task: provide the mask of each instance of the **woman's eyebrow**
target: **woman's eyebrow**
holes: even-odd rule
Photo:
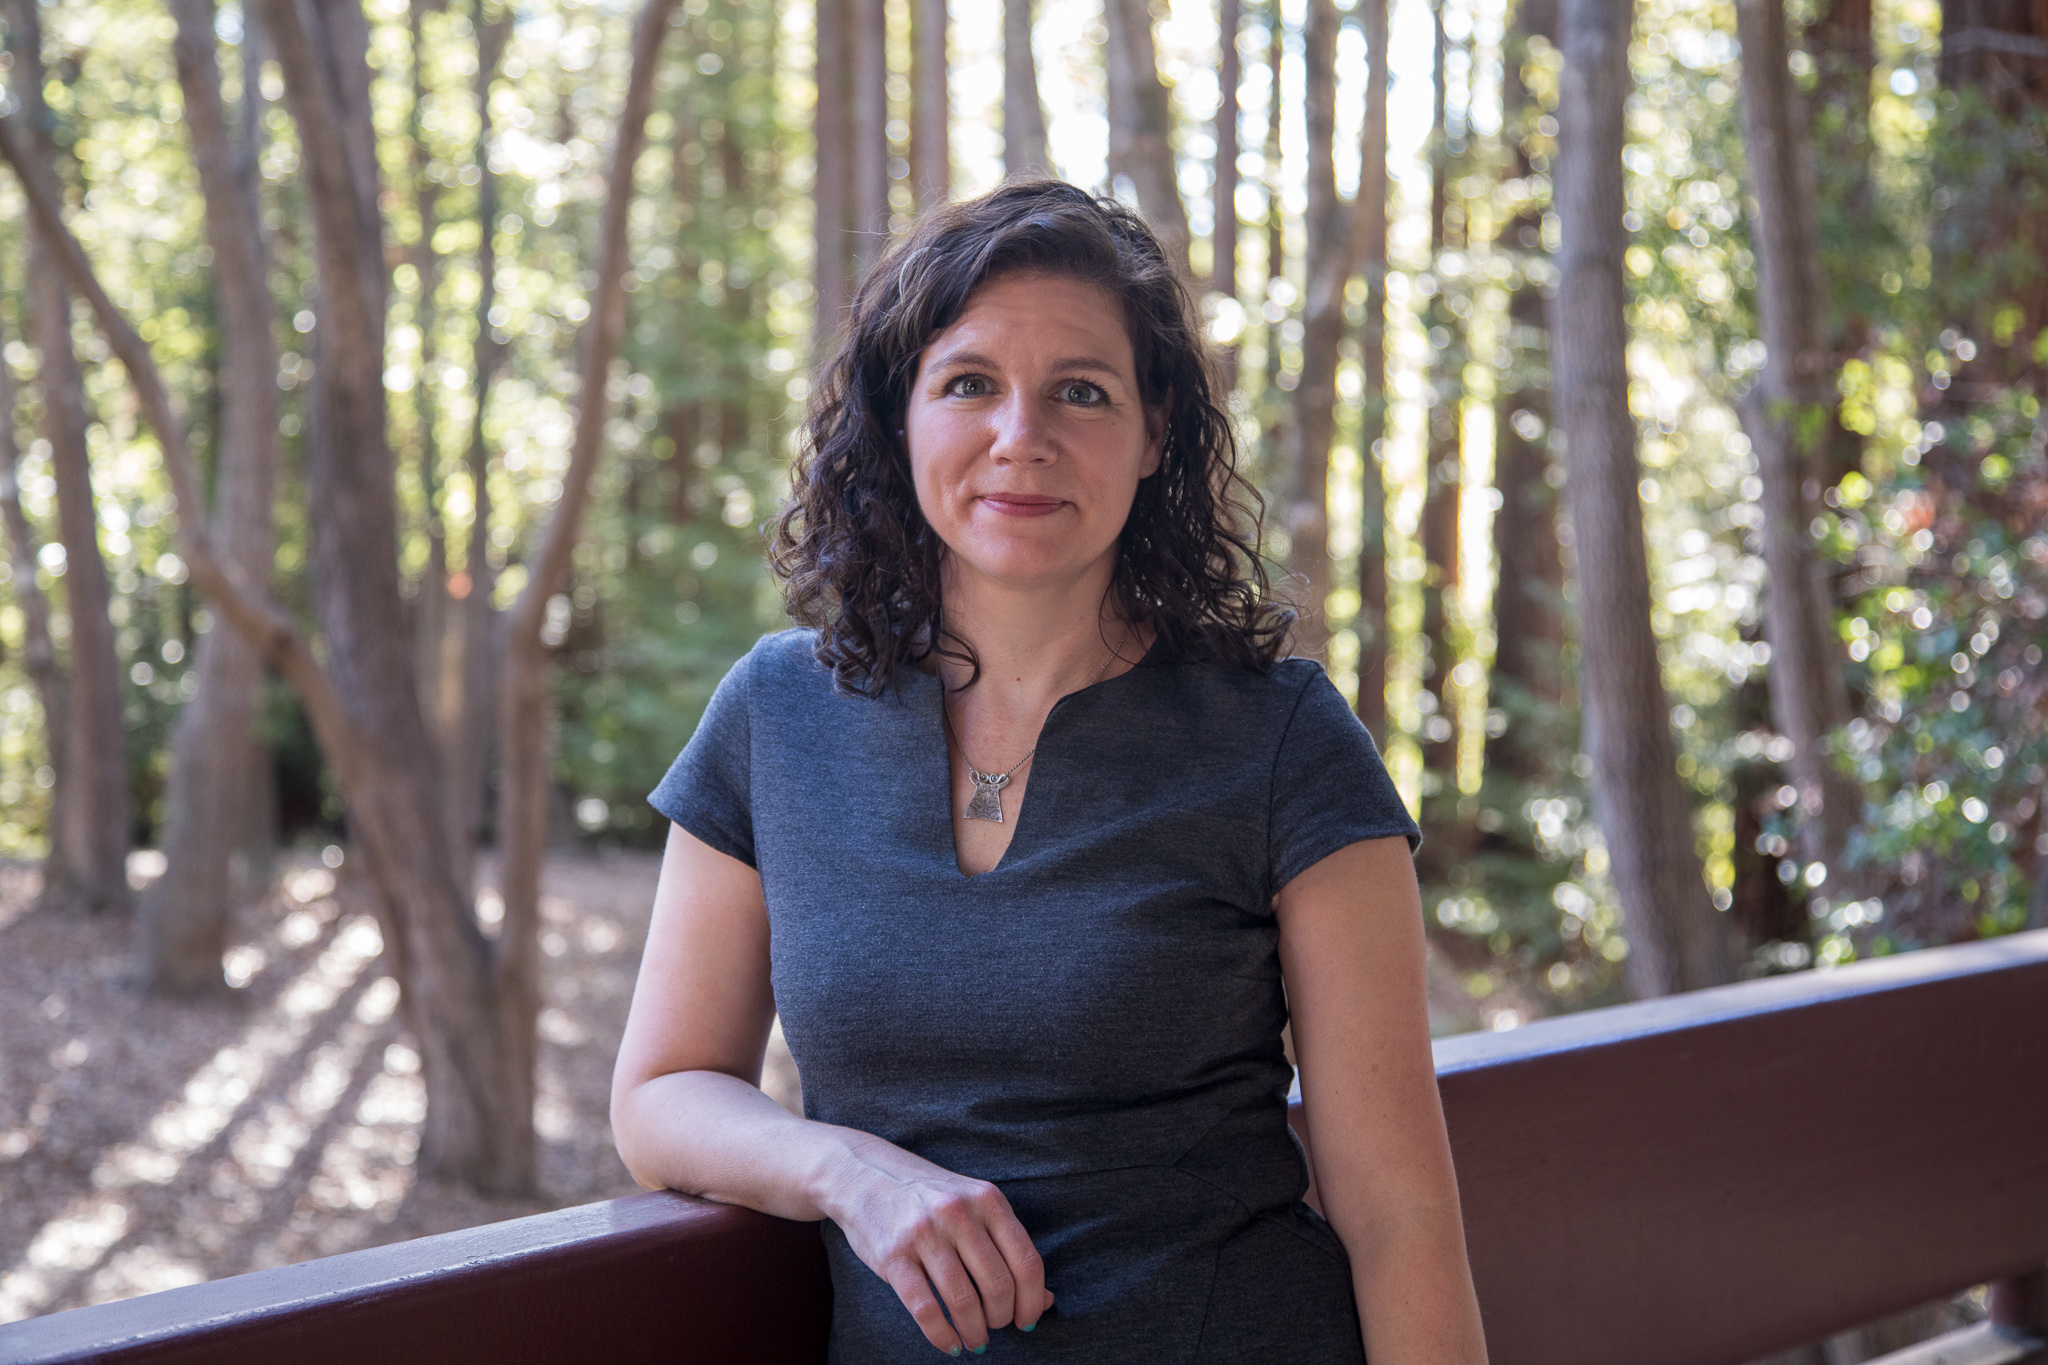
[[[988,354],[968,349],[949,352],[933,360],[930,367],[935,370],[960,365],[972,365],[990,368],[998,368],[996,363]]]
[[[965,365],[970,365],[993,369],[1000,368],[999,363],[986,353],[971,349],[946,352],[929,363],[933,371]],[[1109,362],[1092,356],[1078,355],[1059,358],[1051,362],[1049,368],[1056,372],[1090,371],[1102,373],[1114,377],[1121,377],[1119,369]]]

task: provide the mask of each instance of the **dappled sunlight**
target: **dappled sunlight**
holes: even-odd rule
[[[90,1194],[81,1194],[37,1231],[23,1255],[0,1274],[0,1322],[48,1311],[83,1276],[100,1268],[127,1233],[132,1211],[122,1193],[138,1186],[166,1186],[179,1180],[195,1157],[211,1149],[271,1079],[291,1061],[384,946],[374,918],[357,914],[340,920],[327,945],[231,1043],[221,1048],[186,1080],[176,1098],[158,1109],[135,1139],[111,1146],[90,1170]],[[358,999],[353,1014],[336,1036],[300,1059],[296,1083],[235,1130],[203,1182],[211,1208],[185,1201],[181,1218],[193,1226],[234,1226],[257,1214],[262,1202],[252,1194],[278,1185],[296,1152],[344,1091],[370,1035],[387,1023],[399,995],[395,981],[382,977]],[[161,1251],[125,1248],[79,1297],[88,1303],[205,1277],[183,1259]],[[337,919],[333,901],[291,911],[274,932],[285,948],[308,947]],[[51,1059],[54,1065],[85,1063],[90,1048],[76,1038]]]
[[[24,913],[18,893],[0,899],[0,985],[28,1007],[13,1051],[0,1059],[21,1102],[0,1107],[0,1243],[0,1322],[629,1192],[633,1187],[613,1152],[606,1112],[610,1068],[638,963],[658,860],[634,856],[551,861],[542,906],[543,985],[534,1122],[542,1143],[542,1200],[480,1199],[417,1177],[427,1092],[379,927],[358,890],[328,867],[295,860],[281,875],[278,893],[250,907],[223,960],[234,1003],[177,1004],[140,999],[124,985],[125,963],[109,925]],[[777,1033],[764,1084],[784,1104],[798,1104],[794,1070]],[[65,947],[97,934],[92,976],[57,990]],[[39,935],[25,955],[14,942],[20,930]],[[487,885],[481,900],[502,912],[502,899]],[[74,1130],[61,1140],[47,1136],[67,1120]]]

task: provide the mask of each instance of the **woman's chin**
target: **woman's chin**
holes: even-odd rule
[[[1113,566],[1113,556],[1108,554],[1089,557],[1076,557],[1071,544],[1018,544],[1014,542],[998,546],[977,547],[966,553],[955,553],[958,570],[991,586],[1013,591],[1052,590],[1077,585],[1097,575],[1103,567]]]

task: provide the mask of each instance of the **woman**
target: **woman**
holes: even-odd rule
[[[830,1359],[843,1365],[910,1360],[926,1349],[1043,1361],[1227,1361],[1474,1365],[1485,1356],[1428,1046],[1412,825],[1363,730],[1315,664],[1278,658],[1290,615],[1267,601],[1194,308],[1156,242],[1133,214],[1061,183],[1035,181],[934,212],[862,284],[844,345],[819,388],[775,551],[792,615],[812,628],[768,637],[734,668],[652,801],[674,821],[614,1086],[613,1127],[635,1179],[822,1225],[835,1288]],[[789,1116],[755,1086],[777,1008],[804,1084],[805,1117]],[[1291,1019],[1325,1219],[1303,1203],[1308,1172],[1287,1124],[1283,1026]]]

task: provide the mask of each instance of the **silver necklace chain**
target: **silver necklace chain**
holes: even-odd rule
[[[987,773],[976,769],[966,755],[964,747],[952,725],[949,705],[942,694],[941,701],[942,719],[949,737],[960,752],[975,790],[962,818],[1003,822],[1000,793],[1016,773],[1035,757],[1036,746],[1009,769],[998,773]],[[1129,640],[1131,628],[1127,621],[1124,633],[1096,674],[1081,691],[1101,681],[1112,664],[1120,657],[1122,648]]]

